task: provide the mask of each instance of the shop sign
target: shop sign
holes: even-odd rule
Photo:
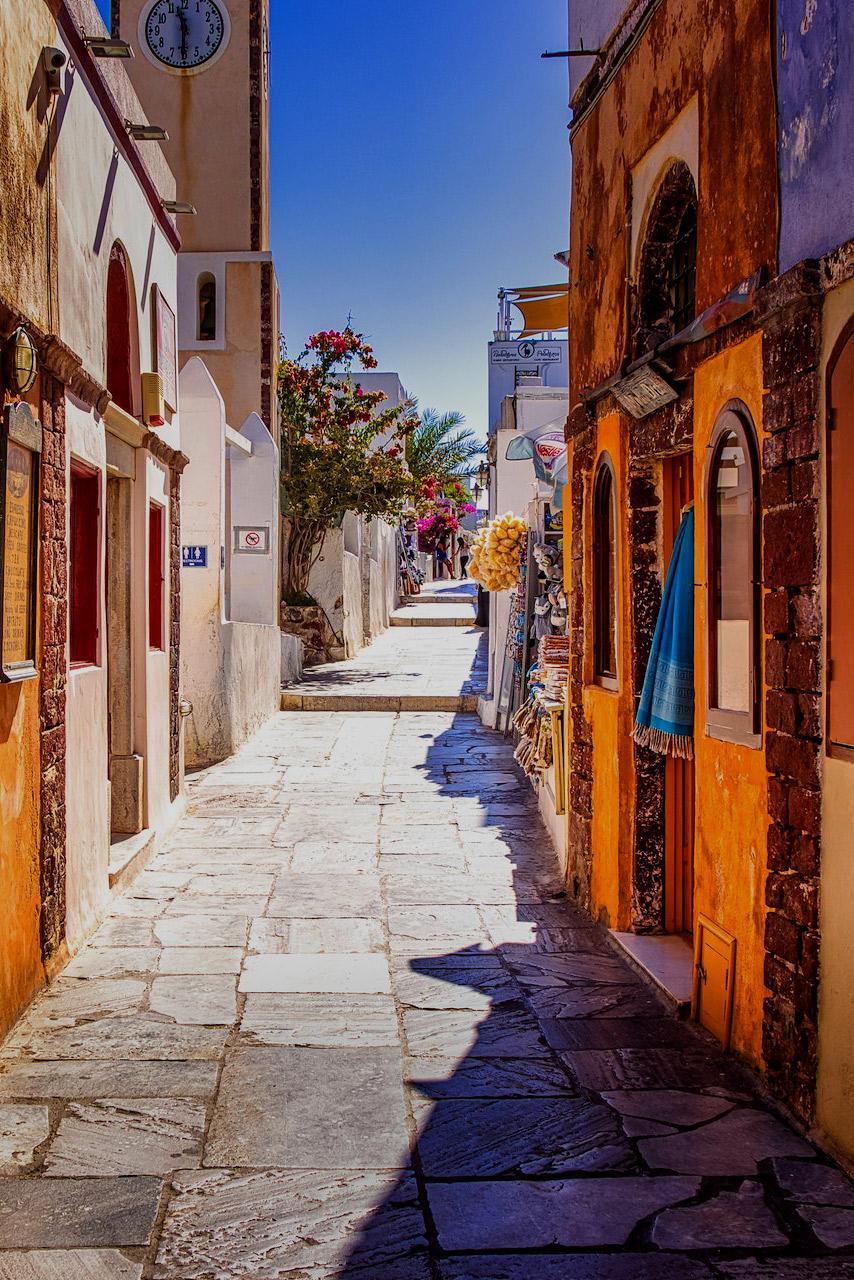
[[[495,342],[490,345],[490,363],[494,365],[549,364],[561,364],[564,359],[564,347],[557,343],[522,340],[515,342]]]
[[[198,567],[203,568],[207,568],[208,562],[208,547],[205,545],[182,545],[182,568],[189,568]]]
[[[9,682],[35,677],[37,596],[39,459],[42,445],[41,424],[34,418],[30,405],[24,403],[5,407],[0,435],[0,598],[2,605],[0,616],[0,681]]]
[[[270,531],[268,526],[249,527],[245,526],[234,526],[234,552],[238,554],[247,554],[268,555],[270,548]]]
[[[562,431],[559,432],[549,432],[538,437],[534,442],[534,449],[535,455],[546,470],[550,471],[560,455],[565,451],[566,445],[564,435]]]
[[[164,402],[173,413],[177,411],[178,400],[177,393],[177,366],[176,321],[175,314],[161,292],[157,285],[152,286],[153,305],[152,310],[152,320],[154,331],[155,370],[161,376]]]
[[[621,405],[636,419],[642,419],[673,401],[678,399],[678,392],[648,364],[627,375],[612,387],[612,393]]]

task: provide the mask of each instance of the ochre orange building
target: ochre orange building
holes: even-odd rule
[[[852,273],[851,214],[835,220],[829,157],[815,143],[811,178],[793,181],[792,130],[780,122],[809,104],[791,101],[819,76],[823,57],[850,19],[839,10],[820,35],[793,26],[784,0],[776,17],[765,0],[570,1],[570,45],[596,51],[572,61],[569,488],[571,616],[569,890],[615,933],[651,939],[622,941],[668,984],[691,996],[694,1015],[725,1043],[766,1073],[772,1086],[804,1117],[814,1118],[821,1018],[843,1013],[818,987],[824,906],[820,903],[822,790],[832,743],[826,740],[826,515],[823,328]],[[672,547],[683,511],[694,502],[694,758],[668,757],[635,743],[632,733]],[[799,253],[791,246],[810,200],[824,203],[829,239]],[[844,1087],[832,1069],[834,1104],[820,1120],[839,1139]],[[778,52],[777,27],[788,32]],[[854,489],[854,469],[841,484]]]

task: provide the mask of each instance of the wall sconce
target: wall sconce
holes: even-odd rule
[[[4,349],[4,369],[8,391],[17,396],[23,396],[33,387],[38,371],[38,359],[36,349],[27,331],[22,327],[17,327],[7,340]]]
[[[83,35],[83,43],[92,55],[97,58],[113,58],[130,59],[134,57],[133,49],[127,41],[108,37]]]
[[[161,142],[170,140],[167,130],[161,126],[149,123],[135,123],[126,119],[125,126],[129,135],[137,141],[156,141]]]
[[[489,485],[489,464],[484,460],[479,465],[476,475],[476,483],[482,490],[486,490]]]
[[[175,215],[179,214],[194,215],[197,213],[196,208],[189,202],[165,199],[161,201],[163,207],[166,212]]]

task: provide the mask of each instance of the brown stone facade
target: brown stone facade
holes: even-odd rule
[[[766,654],[766,753],[770,825],[768,829],[765,940],[765,980],[769,993],[764,1006],[763,1055],[773,1086],[799,1114],[811,1119],[815,1104],[819,962],[819,891],[823,741],[822,671],[823,633],[820,587],[821,534],[819,500],[821,492],[819,398],[821,335],[820,300],[809,272],[800,272],[796,302],[766,320],[763,341],[764,378],[767,389],[762,487]]]
[[[46,967],[58,951],[65,933],[66,831],[65,768],[66,752],[66,654],[68,622],[67,488],[66,479],[65,392],[63,385],[48,374],[43,374],[40,412],[42,427],[40,538],[41,593],[40,703],[41,757],[40,799],[41,807],[40,891],[41,903],[40,926],[42,954]]]

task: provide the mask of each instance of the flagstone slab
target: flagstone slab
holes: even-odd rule
[[[160,956],[160,948],[152,946],[136,947],[88,946],[72,959],[64,971],[64,976],[77,979],[120,978],[137,975],[152,975],[157,969]]]
[[[165,1099],[106,1099],[68,1104],[46,1158],[44,1168],[49,1176],[68,1177],[149,1174],[165,1175],[177,1168],[197,1168],[200,1162],[206,1115],[206,1105],[184,1098]]]
[[[814,1156],[814,1149],[773,1115],[763,1111],[745,1108],[736,1110],[697,1129],[667,1137],[653,1138],[639,1142],[639,1152],[649,1167],[710,1176],[756,1175],[759,1161],[774,1157]]]
[[[249,923],[247,915],[231,914],[190,913],[165,916],[154,922],[154,933],[157,940],[165,947],[186,946],[190,947],[217,946],[244,947]]]
[[[30,1030],[25,1034],[16,1029],[3,1045],[0,1056],[5,1058],[51,1060],[56,1059],[121,1059],[134,1058],[156,1060],[211,1060],[220,1056],[227,1033],[225,1028],[177,1025],[163,1020],[151,1013],[121,1018],[105,1018],[71,1028],[61,1027]]]
[[[213,947],[174,947],[164,948],[160,953],[158,971],[159,975],[206,975],[229,974],[236,975],[240,972],[243,950],[239,947]]]
[[[194,974],[158,977],[153,982],[149,1001],[151,1010],[171,1019],[179,1025],[211,1025],[231,1026],[236,1019],[236,985],[234,977],[229,975],[202,975]]]
[[[388,995],[366,995],[350,996],[344,1004],[338,995],[277,994],[252,994],[247,997],[241,1021],[240,1043],[318,1047],[397,1047],[399,1043],[399,1029],[394,1003]]]
[[[38,998],[30,1008],[22,1021],[34,1025],[60,1024],[69,1026],[79,1019],[88,1019],[133,1012],[141,1010],[148,985],[142,980],[126,978],[94,978],[90,979],[72,978],[63,975]]]
[[[383,887],[386,899],[390,905],[463,905],[476,906],[480,903],[511,903],[517,901],[511,884],[503,879],[476,879],[465,874],[444,874],[440,876],[428,876],[398,873],[383,876]]]
[[[498,965],[447,965],[414,960],[395,963],[392,970],[394,986],[399,1000],[405,1006],[428,1009],[464,1009],[487,1010],[493,1005],[509,1000],[521,1000],[521,991],[511,976]]]
[[[516,1057],[551,1058],[550,1053],[541,1036],[537,1022],[523,1009],[508,1004],[499,1006],[486,1016],[479,1018],[476,1011],[407,1009],[403,1015],[405,1032],[409,1053],[414,1057],[425,1056],[470,1055],[474,1057]]]
[[[116,1250],[103,1249],[79,1250],[52,1249],[27,1251],[0,1251],[0,1280],[140,1280],[142,1273],[142,1263],[132,1261]]]
[[[661,1016],[665,1009],[663,1002],[643,983],[630,981],[625,983],[546,986],[527,987],[527,996],[538,1016],[556,1018],[619,1018],[643,1016]]]
[[[238,1280],[280,1280],[287,1276],[318,1280],[344,1275],[387,1280],[428,1280],[427,1240],[413,1175],[347,1171],[254,1172],[218,1170],[207,1173],[177,1175],[157,1256],[154,1280],[209,1280],[212,1276]]]
[[[160,1178],[142,1176],[117,1178],[0,1178],[0,1249],[17,1249],[147,1247],[158,1209],[162,1184]]]
[[[652,1231],[653,1242],[661,1248],[686,1251],[725,1248],[772,1248],[785,1246],[789,1240],[779,1229],[773,1214],[765,1202],[761,1186],[756,1183],[745,1182],[736,1192],[725,1191],[701,1204],[666,1210],[657,1218]]]
[[[692,1126],[699,1125],[714,1119],[733,1108],[734,1103],[728,1098],[678,1090],[647,1090],[643,1091],[609,1091],[602,1094],[603,1099],[625,1117],[639,1117],[678,1126]]]
[[[243,896],[221,894],[213,892],[207,894],[197,893],[183,893],[163,905],[163,920],[185,916],[217,916],[219,912],[229,916],[237,910],[244,912],[249,916],[260,915],[265,909],[267,902],[267,895]]]
[[[105,947],[122,947],[143,948],[150,947],[156,941],[153,937],[152,922],[147,919],[138,919],[115,917],[104,922],[89,940],[87,946],[98,948]]]
[[[334,875],[358,873],[374,873],[377,868],[377,853],[376,842],[364,843],[337,841],[306,841],[295,843],[290,859],[290,868],[295,873],[301,873]]]
[[[673,1089],[681,1087],[702,1089],[715,1085],[725,1085],[734,1069],[720,1056],[697,1050],[616,1048],[612,1050],[588,1050],[562,1052],[562,1057],[583,1087],[600,1092],[625,1089]],[[794,1151],[767,1152],[767,1154],[799,1154]],[[733,1173],[745,1172],[734,1168]],[[676,1138],[667,1141],[679,1142]]]
[[[685,1040],[685,1027],[674,1018],[642,1018],[582,1019],[540,1017],[539,1021],[547,1041],[555,1050],[597,1050],[617,1048],[656,1048],[660,1047],[681,1048]]]
[[[749,1258],[733,1261],[716,1261],[716,1272],[726,1280],[854,1280],[854,1257],[841,1257],[830,1259],[810,1258],[777,1258],[771,1259]]]
[[[549,1246],[578,1247],[617,1246],[625,1243],[639,1222],[656,1212],[696,1196],[700,1180],[681,1177],[643,1178],[627,1176],[618,1178],[590,1177],[557,1181],[532,1181],[428,1182],[427,1194],[441,1249],[449,1251],[541,1249]]]
[[[614,1114],[604,1107],[581,1098],[560,1097],[529,1099],[468,1099],[439,1101],[416,1114],[419,1124],[418,1150],[426,1178],[522,1176],[528,1177],[576,1172],[622,1171],[636,1168],[636,1160]]]
[[[413,1057],[406,1061],[405,1081],[418,1097],[436,1100],[446,1098],[512,1097],[516,1098],[573,1096],[577,1093],[568,1075],[549,1059],[505,1058],[491,1058]]]
[[[0,1104],[0,1175],[10,1175],[20,1172],[33,1162],[35,1149],[47,1139],[50,1130],[49,1110],[44,1106],[13,1104]]]
[[[270,954],[283,953],[376,953],[384,950],[384,939],[380,920],[367,917],[352,916],[339,918],[317,918],[303,919],[262,917],[253,921],[249,939],[249,951]]]
[[[240,1048],[227,1055],[203,1162],[207,1168],[238,1167],[296,1169],[391,1169],[408,1167],[409,1161],[399,1051],[387,1049]]]
[[[382,914],[379,878],[366,873],[331,876],[327,874],[299,874],[289,874],[282,882],[267,906],[266,914],[271,917],[294,918],[340,918],[357,916],[378,917]]]
[[[541,1254],[499,1254],[443,1260],[439,1264],[440,1280],[535,1280],[586,1280],[711,1280],[712,1273],[702,1261],[683,1257],[645,1253],[628,1253],[595,1255],[562,1253],[557,1255]]]
[[[475,906],[391,906],[388,913],[391,950],[407,953],[420,952],[422,948],[453,950],[478,944],[488,948],[488,935]]]
[[[387,961],[385,955],[363,954],[297,954],[251,955],[246,958],[239,986],[241,992],[271,992],[359,994],[389,994],[391,988]]]
[[[206,1098],[212,1096],[216,1088],[218,1069],[216,1061],[162,1061],[113,1059],[106,1061],[25,1061],[3,1064],[5,1069],[0,1072],[0,1099],[17,1098],[101,1098],[114,1093],[137,1098],[150,1097]]]
[[[824,1164],[802,1160],[779,1158],[770,1162],[774,1177],[780,1189],[799,1201],[808,1204],[854,1208],[854,1182],[845,1175],[842,1170]]]
[[[818,1206],[807,1204],[797,1206],[798,1215],[811,1229],[821,1244],[830,1249],[847,1249],[854,1246],[854,1210],[847,1208]]]
[[[526,989],[551,988],[563,984],[592,983],[600,986],[609,983],[624,984],[629,976],[625,962],[615,956],[593,955],[582,953],[555,955],[540,954],[529,951],[522,955],[516,955],[511,949],[504,952],[510,967]]]

